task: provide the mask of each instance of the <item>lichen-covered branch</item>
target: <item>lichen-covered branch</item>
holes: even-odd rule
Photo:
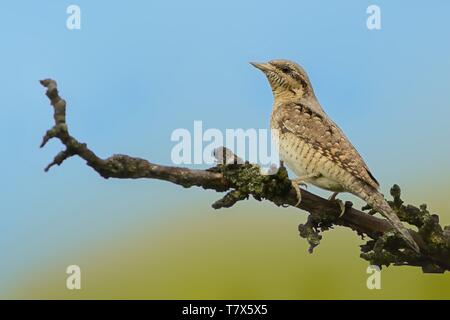
[[[297,199],[296,193],[291,184],[286,169],[282,167],[273,175],[262,175],[258,166],[247,162],[243,163],[230,151],[224,148],[216,151],[217,165],[205,170],[199,170],[155,164],[143,159],[126,155],[114,155],[105,159],[98,157],[85,143],[81,143],[70,135],[66,120],[66,102],[59,96],[56,82],[50,78],[39,82],[47,89],[46,94],[50,101],[54,111],[54,126],[44,135],[41,148],[52,138],[58,138],[65,147],[44,170],[48,171],[53,165],[60,165],[70,157],[77,156],[85,160],[87,164],[104,178],[138,179],[143,178],[165,180],[182,186],[186,188],[196,186],[221,192],[228,191],[226,195],[212,205],[216,209],[230,207],[239,201],[247,199],[251,196],[258,201],[265,199],[279,206],[295,206]],[[367,213],[353,208],[351,203],[347,201],[345,213],[339,217],[340,207],[337,202],[327,200],[302,189],[302,201],[298,207],[310,213],[306,223],[299,226],[300,235],[310,243],[310,253],[322,238],[321,232],[329,229],[336,225],[351,228],[359,234],[370,238],[361,248],[361,257],[376,265],[400,265],[421,266],[424,272],[442,272],[450,270],[450,227],[441,228],[438,216],[428,212],[425,204],[419,208],[409,205],[404,205],[400,197],[400,187],[394,186],[391,191],[393,201],[389,202],[401,219],[416,227],[418,231],[410,230],[421,251],[421,254],[414,253],[393,231],[387,220],[374,216],[375,212],[369,208]]]

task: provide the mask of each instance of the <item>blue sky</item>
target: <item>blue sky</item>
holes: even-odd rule
[[[137,223],[145,216],[155,218],[165,208],[169,208],[168,195],[175,195],[188,204],[203,198],[202,192],[186,191],[163,182],[149,181],[105,181],[75,158],[45,174],[42,169],[62,147],[55,140],[42,150],[38,149],[41,137],[51,124],[51,109],[37,80],[49,77],[57,79],[61,95],[67,100],[69,128],[74,136],[87,143],[101,156],[122,153],[148,158],[155,162],[170,163],[171,133],[176,128],[192,128],[194,120],[202,120],[206,128],[267,128],[272,99],[267,80],[247,62],[281,58],[292,59],[306,68],[323,107],[348,135],[382,183],[384,190],[396,182],[413,186],[419,179],[426,187],[435,183],[448,184],[450,152],[448,120],[450,116],[450,50],[448,18],[450,3],[443,1],[411,4],[405,1],[355,1],[342,2],[318,1],[188,1],[5,1],[0,4],[0,33],[2,41],[0,91],[0,140],[2,145],[0,195],[0,283],[10,283],[47,257],[113,236],[128,224]],[[366,27],[366,7],[374,3],[381,7],[382,30],[370,32]],[[81,30],[67,30],[66,25],[66,7],[75,3],[81,7]]]

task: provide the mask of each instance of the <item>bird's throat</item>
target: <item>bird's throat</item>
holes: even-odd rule
[[[273,94],[275,103],[281,103],[298,100],[302,97],[301,92],[296,92],[298,91],[282,88],[284,89],[272,89]]]

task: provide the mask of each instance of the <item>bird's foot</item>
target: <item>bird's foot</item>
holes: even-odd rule
[[[338,199],[334,199],[334,201],[336,201],[339,205],[341,212],[340,210],[339,218],[341,218],[344,214],[346,210],[346,208],[345,204],[342,200]]]
[[[345,203],[341,200],[336,198],[336,197],[338,194],[338,192],[334,192],[328,199],[328,200],[337,202],[339,204],[340,210],[339,218],[343,216],[346,210],[346,208]]]
[[[301,202],[302,199],[300,187],[298,186],[302,186],[306,188],[307,188],[307,186],[303,181],[303,179],[295,179],[291,181],[292,185],[292,186],[296,192],[297,198],[297,202],[295,205],[295,207],[299,207],[298,206]]]

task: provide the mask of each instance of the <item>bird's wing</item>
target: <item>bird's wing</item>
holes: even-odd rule
[[[379,184],[360,155],[339,127],[325,115],[314,111],[301,102],[291,102],[280,107],[272,119],[276,122],[278,128],[283,131],[288,131],[294,134],[309,144],[323,151],[333,162],[337,163],[344,169],[356,176],[376,189],[379,189]]]

